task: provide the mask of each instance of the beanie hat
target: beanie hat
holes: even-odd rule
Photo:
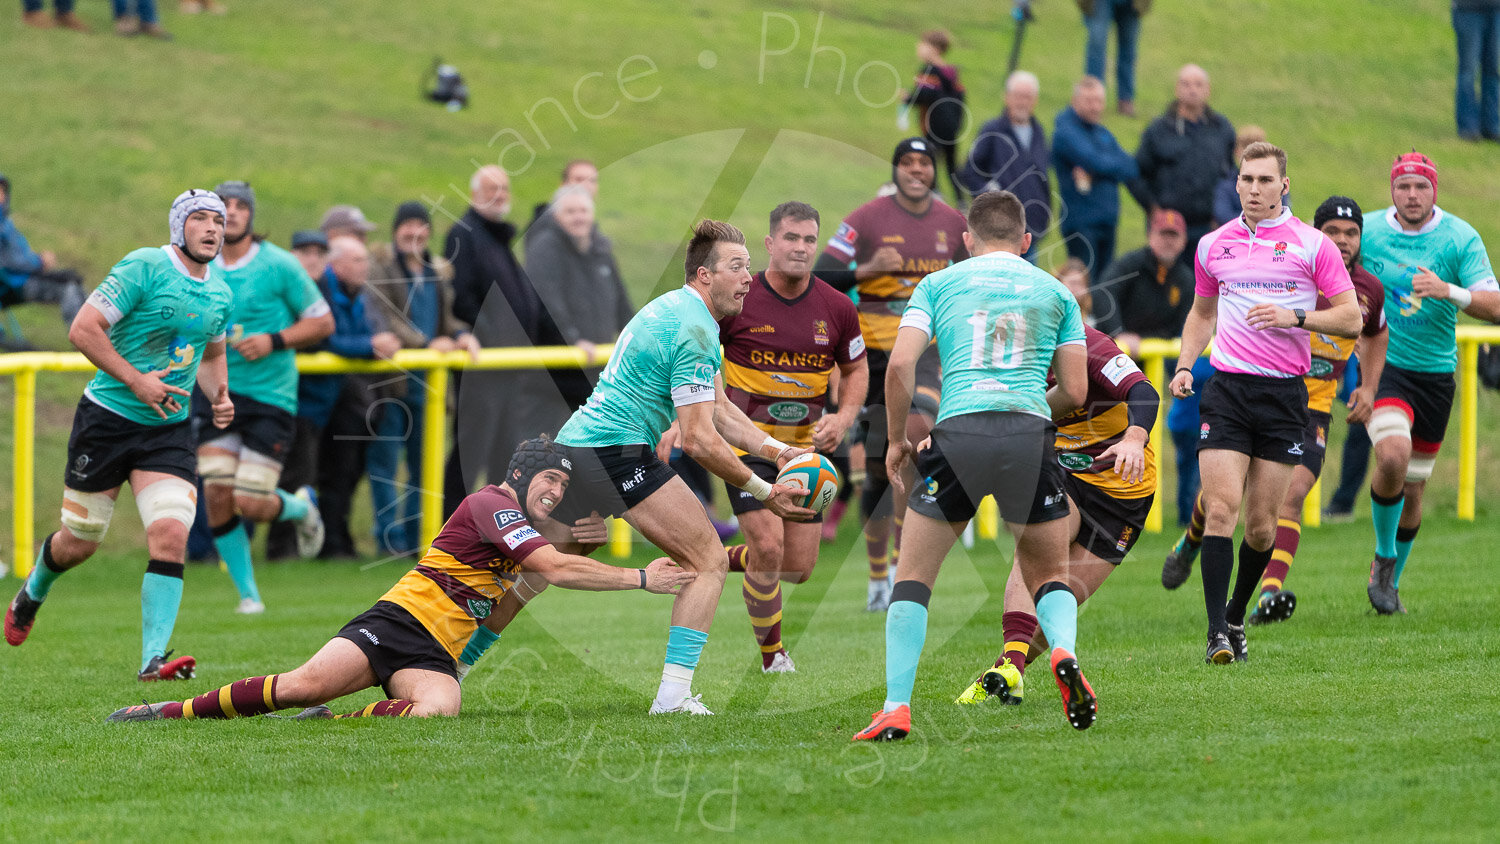
[[[1334,195],[1325,200],[1316,210],[1313,219],[1313,224],[1315,228],[1321,229],[1326,222],[1337,219],[1348,220],[1353,223],[1362,230],[1363,224],[1363,213],[1359,205],[1352,199],[1344,196]]]
[[[201,210],[207,210],[222,216],[227,215],[224,204],[218,195],[210,191],[199,189],[189,189],[181,194],[173,201],[169,213],[169,243],[181,247],[186,247],[185,232],[185,222],[191,214]]]
[[[393,231],[409,220],[418,220],[429,225],[431,221],[430,215],[424,203],[414,200],[401,203],[396,210],[392,227]]]
[[[1401,155],[1396,158],[1391,171],[1391,179],[1392,185],[1399,177],[1408,175],[1419,176],[1426,179],[1431,185],[1435,194],[1438,184],[1436,167],[1431,159],[1413,149],[1410,153]]]
[[[573,470],[567,447],[553,441],[544,434],[539,437],[522,442],[516,448],[509,464],[507,480],[512,489],[516,492],[521,509],[529,516],[527,499],[529,485],[537,474],[548,469],[555,469],[571,475]]]

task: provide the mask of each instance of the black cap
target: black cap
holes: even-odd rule
[[[1318,207],[1314,215],[1313,222],[1314,227],[1321,229],[1326,222],[1337,219],[1346,219],[1356,224],[1362,231],[1363,223],[1363,213],[1356,201],[1348,197],[1336,195],[1328,198]]]
[[[930,145],[923,137],[911,137],[903,140],[896,147],[892,159],[892,165],[898,165],[903,157],[908,153],[915,152],[925,155],[936,167],[936,159]]]
[[[537,474],[548,469],[555,469],[571,475],[573,468],[568,447],[553,441],[543,433],[540,437],[521,442],[516,448],[510,461],[507,476],[508,483],[516,493],[523,512],[527,511],[527,497],[529,485]]]
[[[329,246],[327,238],[321,230],[298,230],[292,235],[291,244],[291,249],[295,250],[307,246],[317,246],[327,250]]]
[[[396,210],[392,227],[393,231],[406,221],[416,219],[430,225],[431,221],[430,215],[424,203],[417,201],[408,201],[400,204]]]

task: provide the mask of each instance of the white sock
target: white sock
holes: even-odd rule
[[[674,705],[689,695],[694,669],[671,663],[665,663],[659,688],[656,697],[657,702],[666,705]]]
[[[908,704],[904,702],[895,702],[888,700],[884,703],[883,712],[890,712],[894,711],[900,707]]]

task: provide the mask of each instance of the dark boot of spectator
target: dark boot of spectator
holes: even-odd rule
[[[68,10],[68,12],[58,13],[55,18],[57,27],[66,29],[82,33],[91,33],[92,29],[73,12]]]
[[[114,25],[115,33],[120,36],[128,37],[140,34],[141,29],[138,19],[132,16],[123,16],[116,19]]]
[[[40,29],[49,29],[55,27],[54,19],[41,10],[23,12],[23,23],[28,26]]]

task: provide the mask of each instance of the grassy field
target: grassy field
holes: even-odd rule
[[[1179,593],[1165,593],[1157,581],[1164,538],[1149,537],[1081,615],[1080,655],[1100,699],[1100,721],[1082,735],[1067,727],[1048,673],[1032,671],[1023,707],[956,707],[951,701],[997,649],[1004,556],[992,548],[951,557],[936,590],[928,645],[915,693],[915,736],[900,745],[854,746],[848,741],[882,700],[882,616],[863,612],[863,562],[848,540],[827,547],[812,582],[789,590],[784,631],[800,668],[794,676],[763,677],[733,577],[694,686],[719,714],[712,718],[649,718],[644,714],[659,672],[668,602],[654,596],[548,592],[468,678],[461,718],[428,722],[191,722],[115,725],[101,722],[117,706],[203,692],[243,676],[292,668],[381,593],[399,574],[398,567],[301,564],[262,567],[265,616],[233,616],[233,587],[218,571],[194,566],[174,645],[200,659],[199,679],[147,688],[135,681],[139,555],[105,555],[58,582],[29,642],[0,658],[5,715],[0,721],[0,838],[15,840],[159,839],[165,837],[338,841],[579,836],[623,840],[685,839],[730,832],[756,840],[800,838],[1210,840],[1492,840],[1500,824],[1494,666],[1500,650],[1491,615],[1500,577],[1495,530],[1434,518],[1426,526],[1404,583],[1407,617],[1375,617],[1364,598],[1368,524],[1309,531],[1290,581],[1302,600],[1291,622],[1251,631],[1251,663],[1219,669],[1202,664],[1202,607],[1195,576]],[[368,691],[335,705],[347,712],[380,696]]]
[[[789,589],[785,633],[801,668],[793,677],[762,677],[733,579],[695,686],[718,717],[688,721],[644,717],[663,651],[664,599],[551,591],[507,635],[467,683],[465,716],[445,722],[102,724],[104,714],[164,690],[136,683],[140,526],[123,504],[105,554],[59,582],[27,646],[0,653],[0,840],[188,838],[339,841],[577,836],[651,840],[731,833],[753,838],[968,838],[1492,840],[1500,833],[1500,764],[1495,726],[1498,477],[1481,470],[1477,523],[1453,521],[1455,462],[1445,451],[1403,594],[1410,616],[1375,618],[1364,596],[1369,523],[1309,531],[1291,581],[1303,603],[1291,623],[1251,633],[1252,663],[1214,671],[1203,665],[1197,578],[1178,593],[1162,593],[1156,572],[1171,537],[1151,535],[1083,613],[1079,650],[1102,703],[1099,724],[1080,736],[1066,726],[1046,672],[1035,675],[1024,707],[960,709],[950,702],[996,650],[1005,555],[990,547],[952,557],[936,591],[926,657],[917,681],[917,735],[899,747],[849,744],[881,700],[883,617],[863,613],[863,558],[849,525],[808,584]],[[727,216],[758,240],[767,208],[791,196],[814,202],[830,224],[873,194],[898,137],[891,89],[908,82],[917,30],[948,26],[977,120],[997,111],[1012,32],[1007,3],[927,2],[915,24],[909,7],[867,0],[732,7],[706,2],[360,4],[241,0],[227,18],[168,16],[174,43],[24,30],[11,15],[0,19],[6,54],[0,169],[14,180],[13,213],[34,244],[85,270],[91,285],[128,249],[164,242],[166,205],[180,189],[248,177],[259,192],[258,229],[281,243],[335,202],[356,202],[382,226],[400,200],[427,200],[442,233],[477,163],[501,162],[514,173],[517,219],[549,195],[564,161],[586,155],[602,165],[601,214],[637,303],[677,283],[683,237],[695,218]],[[1169,98],[1174,69],[1193,60],[1213,74],[1215,107],[1288,147],[1299,211],[1338,191],[1372,208],[1385,204],[1390,158],[1415,145],[1438,160],[1441,203],[1500,244],[1500,146],[1460,143],[1452,125],[1453,36],[1443,0],[1361,0],[1355,5],[1256,0],[1222,4],[1158,0],[1143,26],[1138,119],[1107,118],[1127,150]],[[171,693],[195,694],[242,676],[292,668],[397,579],[397,566],[263,565],[266,616],[237,617],[227,576],[194,566],[175,646],[200,658],[200,677]],[[1042,118],[1049,125],[1081,68],[1083,32],[1071,2],[1044,0],[1021,61],[1042,77]],[[70,415],[85,378],[52,375],[39,387],[37,537],[53,527]],[[418,81],[437,55],[460,66],[473,91],[473,107],[453,115],[418,98]],[[53,311],[22,307],[19,316],[37,346],[67,346]],[[1482,394],[1481,467],[1494,465],[1496,394]],[[0,471],[0,549],[10,555],[9,465]],[[1139,244],[1142,219],[1126,198],[1119,242]],[[104,28],[104,6],[86,3],[80,13]],[[11,425],[0,423],[0,453],[13,449]]]

